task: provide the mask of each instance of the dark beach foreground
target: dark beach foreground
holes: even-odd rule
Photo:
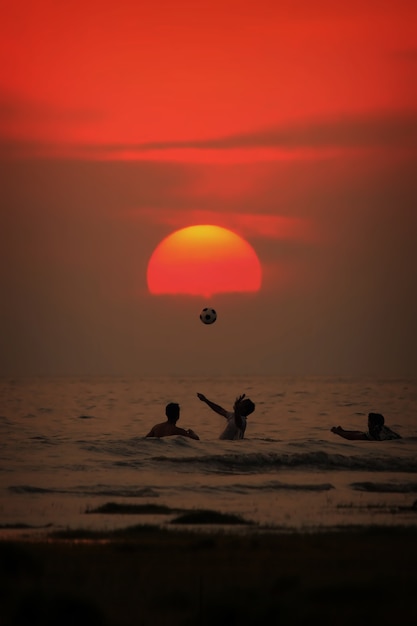
[[[201,533],[159,530],[148,527],[137,528],[111,537],[97,536],[78,538],[75,532],[65,536],[25,541],[0,541],[0,621],[1,625],[62,626],[131,626],[255,625],[269,624],[292,625],[317,623],[322,624],[410,625],[417,623],[417,529],[375,528],[311,534],[286,534],[249,532],[244,534],[216,531]]]

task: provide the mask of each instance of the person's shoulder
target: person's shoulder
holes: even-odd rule
[[[163,435],[165,431],[165,423],[163,422],[161,423],[155,424],[151,429],[147,437],[159,437]]]
[[[188,434],[186,430],[181,427],[179,427],[175,426],[173,431],[172,434],[180,435],[184,436],[188,436]]]

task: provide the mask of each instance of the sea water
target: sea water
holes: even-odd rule
[[[236,378],[186,378],[57,378],[3,379],[0,383],[0,536],[35,533],[63,529],[109,530],[145,523],[169,528],[181,511],[207,510],[236,515],[256,529],[286,531],[312,531],[369,525],[417,525],[417,380],[367,380],[319,378],[240,377]],[[249,418],[244,441],[219,441],[226,420],[197,399],[197,391],[230,410],[237,395],[244,393],[256,403],[256,410]],[[368,412],[379,412],[385,415],[386,424],[402,436],[399,440],[376,442],[344,440],[330,431],[332,426],[366,430]],[[165,421],[165,404],[178,401],[182,410],[178,425],[198,432],[199,441],[177,436],[158,439],[144,437],[155,423]],[[166,507],[164,513],[136,513],[129,515],[92,512],[105,504],[157,504]]]

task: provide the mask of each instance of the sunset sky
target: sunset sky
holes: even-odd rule
[[[54,0],[17,0],[3,4],[0,25],[0,209],[0,375],[315,375],[399,377],[417,375],[417,38],[417,4],[412,0],[351,0],[347,4],[326,0],[151,0],[74,0],[69,4]],[[204,295],[150,294],[147,284],[147,265],[156,247],[173,231],[202,223],[228,228],[252,245],[262,266],[262,286],[258,292]],[[213,306],[219,314],[215,324],[205,327],[198,318],[203,306]]]

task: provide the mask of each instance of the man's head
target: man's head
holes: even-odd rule
[[[175,403],[170,403],[166,405],[166,409],[165,410],[167,418],[169,422],[174,424],[178,421],[180,413],[180,409],[179,404]]]
[[[368,423],[369,427],[380,427],[384,425],[384,418],[382,414],[376,413],[369,413],[368,416]]]

